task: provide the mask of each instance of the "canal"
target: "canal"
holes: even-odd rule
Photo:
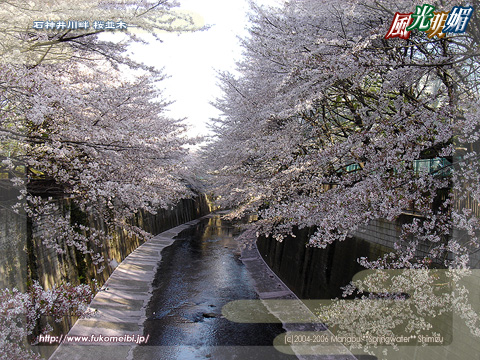
[[[162,259],[153,286],[153,294],[146,311],[147,320],[144,325],[144,334],[149,336],[148,344],[136,348],[133,353],[133,359],[166,359],[170,360],[211,359],[287,359],[296,359],[295,356],[282,354],[273,348],[273,339],[283,331],[281,324],[270,324],[234,323],[222,317],[222,307],[232,300],[258,299],[249,273],[239,258],[237,243],[234,238],[238,234],[236,229],[232,223],[221,219],[219,214],[202,221],[179,234],[176,241],[162,251]]]

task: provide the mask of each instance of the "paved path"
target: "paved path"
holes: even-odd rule
[[[104,285],[105,291],[98,292],[89,308],[97,310],[97,315],[93,318],[81,319],[76,322],[67,336],[87,336],[88,340],[71,343],[64,342],[56,350],[49,360],[84,360],[88,359],[117,360],[130,359],[132,350],[136,345],[136,341],[141,341],[143,336],[143,324],[145,320],[145,309],[151,296],[152,288],[152,283],[160,263],[162,250],[173,243],[173,237],[201,220],[197,219],[160,233],[127,256],[124,260],[115,270]],[[91,343],[92,339],[105,341],[105,337],[117,337],[113,340],[125,340],[118,343],[113,342]]]

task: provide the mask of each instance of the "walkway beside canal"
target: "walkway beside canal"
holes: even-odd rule
[[[91,310],[96,310],[96,316],[91,318],[79,319],[69,332],[67,336],[74,336],[87,337],[87,341],[77,341],[70,343],[65,342],[61,344],[50,358],[50,360],[83,360],[87,359],[120,360],[132,358],[131,352],[137,343],[130,341],[118,342],[101,342],[106,337],[117,337],[113,339],[121,340],[126,335],[131,335],[134,340],[141,340],[143,335],[143,324],[145,320],[145,310],[152,293],[152,284],[162,257],[161,253],[164,248],[172,244],[178,233],[201,221],[197,219],[178,226],[161,233],[140,246],[122,261],[109,278],[99,293],[95,297],[90,306]],[[93,338],[98,342],[94,343],[90,342]]]

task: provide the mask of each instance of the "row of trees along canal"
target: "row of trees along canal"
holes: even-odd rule
[[[395,221],[408,212],[412,215],[401,226],[401,234],[393,250],[380,259],[360,259],[361,264],[370,269],[429,269],[433,264],[451,269],[464,269],[471,265],[470,257],[478,247],[480,186],[479,137],[480,122],[479,79],[480,5],[473,0],[474,10],[465,33],[430,37],[424,32],[413,29],[408,40],[398,38],[384,39],[395,13],[413,13],[412,2],[381,0],[344,1],[292,0],[280,8],[253,7],[249,36],[243,40],[244,58],[238,65],[235,73],[221,73],[222,95],[215,104],[223,112],[213,127],[217,138],[204,153],[205,163],[211,170],[211,180],[223,206],[235,208],[238,215],[251,211],[258,213],[259,219],[251,230],[252,234],[271,236],[279,241],[303,228],[313,229],[307,241],[308,246],[325,247],[335,241],[344,240],[349,234],[377,219]],[[395,282],[426,293],[416,307],[440,312],[452,307],[466,319],[473,335],[480,335],[479,314],[472,311],[459,286],[448,293],[450,302],[432,293],[435,276],[426,276],[415,285],[409,277]],[[358,324],[365,323],[369,331],[387,335],[398,319],[380,320],[376,324],[356,318]],[[363,314],[359,309],[339,307],[329,320],[346,328],[346,335],[354,326],[338,314]],[[432,2],[437,11],[449,11],[458,4],[453,1]],[[355,288],[368,289],[366,280],[347,287],[346,292],[351,293]],[[410,330],[429,327],[418,319],[412,319]],[[363,310],[373,316],[379,308],[365,306]],[[419,256],[418,247],[429,248],[428,254]]]
[[[2,175],[2,200],[11,201],[14,192],[14,204],[2,210],[6,217],[13,219],[12,210],[28,219],[20,232],[35,232],[45,246],[58,251],[59,259],[71,255],[81,265],[86,257],[99,273],[96,278],[101,280],[106,276],[99,274],[108,261],[100,251],[95,251],[102,242],[111,240],[112,232],[119,228],[141,242],[150,235],[129,219],[135,214],[154,212],[193,195],[185,165],[187,152],[185,146],[193,142],[185,136],[185,126],[178,120],[169,118],[164,114],[167,104],[157,85],[165,76],[158,70],[134,61],[126,55],[130,45],[141,40],[138,31],[144,31],[158,40],[162,31],[193,31],[198,27],[191,18],[176,11],[170,1],[80,1],[31,1],[26,3],[4,2],[0,4],[1,34],[0,59],[0,171]],[[22,347],[25,337],[36,331],[48,333],[50,326],[39,320],[56,320],[72,314],[82,315],[94,291],[90,272],[79,267],[80,278],[69,272],[71,283],[41,284],[35,279],[49,277],[36,275],[34,267],[29,269],[29,287],[23,291],[10,287],[0,291],[0,359],[34,359],[39,357]],[[105,30],[91,28],[75,29],[59,26],[42,30],[32,29],[33,21],[44,20],[58,22],[73,19],[122,19],[128,27],[109,37],[101,36]],[[4,228],[12,235],[15,221]],[[29,244],[29,258],[38,256]],[[103,226],[93,226],[92,217]],[[28,224],[41,224],[41,229]],[[11,184],[16,190],[7,190]]]

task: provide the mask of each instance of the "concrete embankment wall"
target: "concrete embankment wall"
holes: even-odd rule
[[[394,243],[400,239],[402,220],[395,222],[380,219],[373,221],[368,225],[352,233],[352,237],[342,242],[335,242],[324,249],[305,247],[309,237],[313,233],[313,229],[294,230],[296,237],[287,237],[283,242],[279,242],[272,238],[260,237],[257,242],[259,251],[266,262],[279,277],[301,298],[309,299],[322,298],[333,298],[341,295],[338,289],[348,283],[354,274],[364,269],[358,264],[357,259],[361,257],[367,257],[372,260],[377,259],[394,248]],[[472,268],[480,268],[480,251],[473,251],[470,255],[470,264]],[[416,255],[420,257],[427,256],[430,249],[429,244],[419,244]],[[453,236],[458,238],[469,237],[455,230]]]
[[[294,231],[295,237],[287,237],[281,243],[270,237],[260,237],[257,242],[258,249],[264,260],[270,267],[295,294],[301,299],[328,299],[341,296],[340,287],[348,284],[354,274],[363,269],[356,261],[358,257],[365,256],[372,258],[376,258],[391,250],[382,244],[365,241],[361,239],[351,238],[341,242],[335,242],[324,249],[308,247],[305,246],[308,240],[311,230],[303,229]]]
[[[33,280],[37,280],[44,288],[50,288],[54,285],[69,282],[76,285],[82,282],[88,283],[95,278],[101,286],[119,263],[143,242],[126,227],[117,227],[110,229],[99,219],[92,216],[87,216],[76,209],[71,201],[63,199],[53,199],[56,209],[50,216],[57,217],[64,216],[78,223],[108,232],[111,238],[97,245],[90,244],[92,249],[101,253],[105,260],[103,264],[93,265],[89,255],[85,255],[71,246],[58,244],[66,250],[63,254],[58,253],[55,249],[44,245],[40,237],[46,226],[40,221],[34,222],[23,214],[17,214],[13,212],[11,207],[16,201],[16,192],[12,190],[8,197],[1,198],[0,216],[0,288],[11,288],[15,287],[21,291],[25,291]],[[210,203],[205,195],[199,195],[195,198],[182,200],[170,209],[161,209],[155,214],[140,212],[130,219],[129,225],[135,226],[155,235],[165,230],[197,218],[210,212]],[[103,272],[97,274],[97,269],[102,265],[106,267]]]
[[[63,245],[66,253],[60,254],[54,249],[46,247],[40,238],[44,225],[40,223],[34,223],[29,219],[23,217],[12,219],[13,214],[4,219],[9,222],[2,225],[5,235],[15,233],[16,245],[9,243],[13,236],[2,236],[2,245],[11,249],[10,256],[2,258],[0,274],[3,287],[16,287],[24,291],[32,280],[36,280],[46,288],[50,288],[55,284],[69,282],[73,284],[84,282],[88,283],[95,278],[101,285],[106,281],[116,267],[120,263],[134,250],[142,244],[142,240],[131,232],[127,227],[117,227],[109,230],[101,219],[79,213],[68,200],[57,200],[58,213],[51,216],[59,216],[68,212],[68,216],[73,220],[106,232],[112,237],[97,246],[91,245],[93,250],[100,253],[105,259],[103,264],[93,265],[89,255],[85,255],[71,246]],[[191,199],[183,199],[170,209],[159,209],[156,214],[140,212],[130,219],[129,224],[144,230],[154,235],[204,215],[211,211],[209,201],[204,194]],[[96,272],[101,265],[106,267],[101,273]]]
[[[119,263],[120,263],[143,242],[126,227],[118,227],[108,230],[104,223],[98,219],[91,216],[82,221],[89,226],[108,232],[113,238],[105,241],[98,246],[91,246],[94,250],[102,254],[105,260],[103,264],[93,265],[88,255],[84,255],[72,247],[64,246],[68,251],[64,254],[59,254],[53,249],[45,248],[39,239],[39,234],[42,230],[41,224],[33,224],[33,253],[35,258],[28,261],[29,271],[37,276],[38,281],[45,287],[49,288],[56,283],[68,282],[76,284],[82,281],[87,283],[94,278],[101,284],[105,282]],[[170,209],[159,209],[155,215],[145,212],[139,212],[130,220],[128,225],[137,227],[154,235],[204,215],[210,212],[210,207],[206,195],[199,195],[192,199],[183,199]],[[104,264],[105,268],[100,274],[97,269]],[[68,207],[71,212],[72,207]]]
[[[365,226],[352,234],[357,238],[362,239],[375,244],[379,244],[386,247],[393,248],[394,243],[400,238],[402,221],[393,222],[381,219],[377,219],[370,222],[369,226]],[[478,269],[480,268],[480,249],[472,248],[470,254],[470,260],[469,264],[471,268]],[[469,242],[470,237],[466,232],[455,229],[453,231],[452,238],[457,240],[461,243]],[[429,256],[431,244],[425,243],[419,243],[416,254],[419,257]],[[450,254],[448,259],[452,259],[452,255]]]
[[[257,244],[261,255],[265,261],[281,280],[301,299],[326,299],[341,298],[342,291],[340,287],[346,285],[355,273],[362,269],[355,260],[360,257],[365,256],[376,259],[391,248],[400,235],[401,225],[377,219],[361,231],[357,231],[352,238],[329,245],[326,249],[310,248],[305,247],[309,234],[309,230],[295,231],[296,238],[290,237],[280,243],[274,239],[262,237],[258,239]],[[387,359],[435,360],[452,359],[459,360],[475,358],[480,352],[479,337],[473,335],[472,329],[468,325],[473,326],[471,310],[480,315],[480,270],[473,270],[471,274],[461,278],[458,289],[468,289],[468,295],[457,296],[457,306],[463,309],[449,312],[448,305],[442,310],[448,310],[437,317],[435,322],[424,313],[426,321],[432,321],[433,327],[430,333],[425,329],[425,334],[440,334],[442,341],[434,343],[422,343],[419,339],[407,344],[398,343],[398,352],[390,346],[379,346],[378,354],[382,354],[381,348],[389,350]],[[390,312],[385,313],[385,321],[392,319],[412,322],[417,321],[415,312],[409,310],[406,314],[398,313],[393,318]],[[424,299],[421,291],[409,294],[418,297],[409,309],[414,309],[414,303],[422,309]],[[368,334],[369,326],[362,330],[362,320],[348,325],[354,328],[358,325],[357,334]],[[473,269],[479,269],[478,252],[473,252],[470,257]],[[356,354],[363,355],[361,349],[352,350],[358,359],[371,359],[376,357],[361,357]],[[401,335],[404,324],[400,323],[393,328]],[[429,253],[426,245],[419,249],[418,254]],[[432,301],[432,309],[439,311],[438,305],[435,309],[435,299],[430,298],[426,301]],[[465,320],[461,318],[467,312],[471,317]],[[460,231],[455,231],[453,236],[461,236]]]

